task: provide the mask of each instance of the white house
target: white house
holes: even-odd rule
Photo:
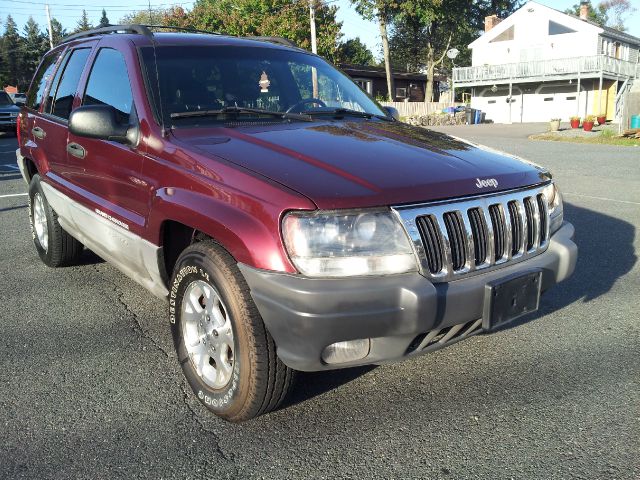
[[[503,20],[493,16],[485,18],[485,33],[469,45],[472,50],[472,66],[453,69],[454,88],[472,87],[471,106],[486,112],[486,119],[498,123],[547,121],[552,118],[560,118],[567,122],[570,116],[606,113],[608,120],[617,120],[622,116],[623,100],[634,80],[640,83],[640,38],[606,27],[601,27],[587,19],[588,5],[581,5],[580,18],[531,1]]]

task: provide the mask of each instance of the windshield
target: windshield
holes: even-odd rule
[[[11,98],[6,92],[0,91],[0,106],[5,106],[14,105],[13,100],[12,102]]]
[[[148,86],[156,106],[161,102],[165,124],[177,127],[225,120],[225,115],[197,116],[183,116],[179,113],[196,111],[218,111],[227,107],[234,107],[281,112],[320,114],[341,109],[385,117],[385,112],[345,75],[320,58],[303,52],[262,47],[199,46],[191,47],[164,46],[156,48],[160,88],[159,99],[157,93],[153,48],[149,47],[142,48],[142,55],[148,77]],[[240,116],[239,109],[235,109],[233,121],[252,119],[261,114],[246,111]],[[287,118],[271,117],[271,121],[282,121]]]

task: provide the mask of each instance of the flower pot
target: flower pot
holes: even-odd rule
[[[571,119],[570,122],[571,128],[578,129],[580,125],[580,119]]]
[[[560,121],[556,121],[550,121],[550,131],[555,132],[559,130],[560,125]]]
[[[583,121],[583,130],[586,131],[591,131],[594,125],[594,122],[589,122],[585,121],[584,123]]]
[[[603,116],[599,116],[597,117],[597,121],[599,125],[604,125],[606,122],[606,117],[604,114]]]

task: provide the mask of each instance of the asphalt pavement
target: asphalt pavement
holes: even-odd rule
[[[209,414],[186,385],[172,348],[166,305],[89,252],[80,266],[52,270],[41,263],[31,242],[25,185],[15,166],[15,137],[0,138],[0,478],[244,478],[617,479],[640,479],[640,268],[638,264],[640,212],[640,148],[528,141],[534,127],[490,125],[438,129],[510,152],[551,168],[565,196],[565,218],[575,224],[580,256],[574,276],[543,296],[540,311],[494,334],[477,336],[440,351],[393,365],[299,375],[293,394],[281,410],[240,425],[229,424]]]

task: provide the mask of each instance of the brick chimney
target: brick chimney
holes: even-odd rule
[[[580,5],[580,13],[579,17],[583,20],[587,20],[588,19],[589,11],[589,3],[583,1]],[[485,23],[485,27],[486,29],[486,25]]]
[[[488,32],[502,21],[502,19],[497,16],[496,14],[489,16],[485,17],[485,32]]]

